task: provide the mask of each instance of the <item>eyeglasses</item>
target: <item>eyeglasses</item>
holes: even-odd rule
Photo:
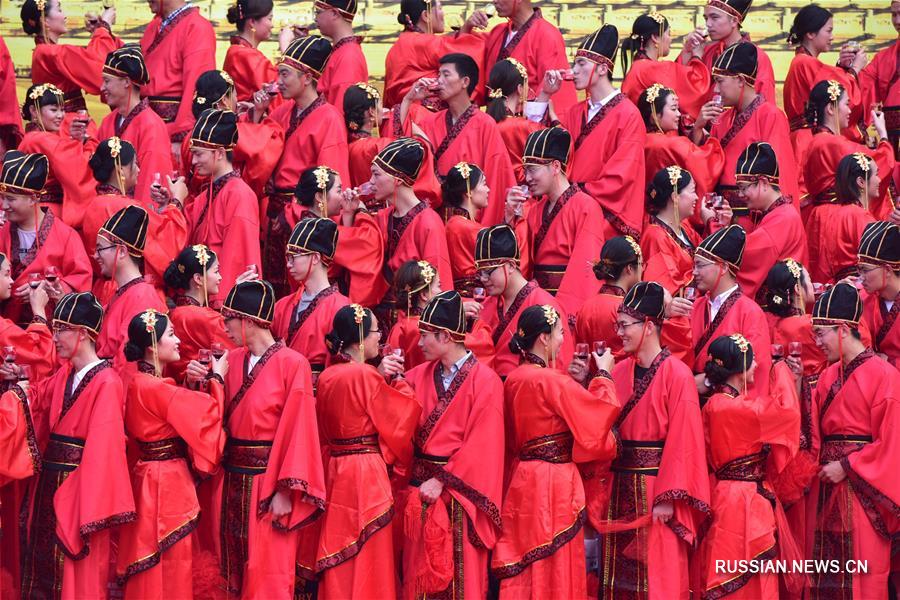
[[[880,269],[882,267],[872,266],[866,268],[862,266],[858,266],[858,271],[860,275],[864,275],[869,273]]]
[[[752,182],[754,183],[742,184],[738,184],[737,189],[738,193],[742,195],[746,193],[750,188],[757,184],[757,182]]]
[[[381,334],[381,330],[375,329],[373,329],[369,331],[370,336],[372,334]]]
[[[616,332],[623,331],[628,327],[639,324],[641,325],[645,322],[641,321],[634,321],[626,323],[617,321],[614,326]]]
[[[699,270],[712,266],[716,266],[716,263],[712,262],[695,261],[693,267],[694,265],[694,269]]]
[[[113,244],[103,247],[97,246],[94,251],[98,254],[103,251],[113,248],[117,248],[117,245]]]
[[[486,269],[481,269],[476,271],[476,276],[480,279],[489,279],[495,271],[501,267],[501,265],[492,268]]]

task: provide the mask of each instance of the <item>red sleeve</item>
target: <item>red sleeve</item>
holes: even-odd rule
[[[40,458],[26,393],[17,386],[0,395],[0,487],[13,480],[26,479],[40,470]]]
[[[262,88],[263,84],[277,80],[277,69],[269,59],[259,50],[236,45],[231,45],[226,53],[223,68],[234,80],[237,94],[239,101],[250,101],[252,94]],[[270,105],[270,109],[276,108],[282,99],[278,96]]]
[[[35,67],[44,71],[56,73],[58,77],[67,81],[91,95],[99,95],[102,81],[102,68],[107,55],[114,50],[122,46],[122,41],[114,35],[105,27],[97,27],[93,33],[90,40],[86,46],[67,44],[58,44],[46,45],[42,52],[35,54],[35,59],[44,63]]]
[[[2,37],[0,37],[0,137],[4,130],[8,130],[16,140],[20,140],[23,135],[20,107],[17,97],[15,74],[15,69],[8,49]]]
[[[183,37],[182,55],[178,58],[182,64],[182,97],[177,115],[174,120],[166,125],[168,133],[170,138],[176,134],[190,131],[195,121],[192,110],[192,105],[196,82],[202,73],[216,68],[216,42],[215,33],[211,24],[204,18],[200,17],[192,22],[192,26],[187,30]]]
[[[160,214],[153,210],[148,210],[149,223],[144,253],[144,258],[150,270],[157,276],[161,278],[169,264],[187,244],[188,235],[187,222],[184,213],[175,206],[170,205]]]
[[[349,275],[349,297],[351,301],[366,306],[373,306],[379,302],[387,290],[387,286],[381,274],[384,257],[384,239],[376,222],[372,216],[366,213],[357,213],[353,226],[349,227],[338,225],[338,243],[334,259],[334,265],[346,270]]]
[[[92,265],[81,240],[75,231],[68,227],[60,235],[64,250],[60,272],[60,279],[74,291],[81,292],[90,290],[93,276]]]
[[[160,173],[163,182],[166,174],[173,172],[172,153],[171,143],[166,125],[154,113],[150,115],[141,115],[133,121],[122,137],[131,141],[137,152],[137,157],[140,170],[137,183],[135,187],[135,199],[142,203],[152,202],[149,192],[155,173]],[[148,107],[144,112],[153,112]],[[111,118],[115,119],[117,115],[111,114]],[[133,128],[138,128],[135,132],[129,131]]]
[[[398,383],[397,388],[387,384],[378,372],[368,371],[377,389],[375,394],[368,395],[366,411],[378,432],[380,445],[389,451],[383,453],[388,464],[408,465],[412,461],[413,447],[412,441],[418,424],[421,411],[421,407],[410,387],[404,383]]]
[[[572,379],[567,373],[559,378],[563,386],[551,399],[558,414],[565,420],[575,439],[572,456],[573,462],[606,461],[615,458],[617,447],[616,439],[612,432],[613,425],[619,414],[621,406],[617,398],[615,386],[609,377],[593,377],[587,390]]]
[[[507,189],[517,184],[507,148],[493,120],[484,123],[489,126],[483,127],[480,136],[485,159],[484,164],[479,165],[485,174],[490,191],[488,205],[483,211],[479,221],[485,227],[503,223]]]
[[[567,225],[575,230],[574,239],[567,265],[556,296],[557,300],[568,314],[575,315],[581,308],[585,301],[599,290],[600,284],[593,272],[593,264],[599,260],[600,250],[604,241],[602,226],[602,213],[596,204],[586,199],[584,210],[567,217]],[[534,264],[539,263],[536,256],[531,257]]]
[[[284,130],[278,125],[271,121],[258,124],[238,121],[238,141],[234,151],[234,162],[241,166],[241,176],[258,197],[263,195],[265,185],[279,161],[284,148]]]
[[[447,283],[447,289],[451,289],[453,280],[450,266],[449,255],[444,228],[440,218],[432,212],[426,224],[422,223],[417,227],[413,224],[416,241],[416,247],[420,249],[421,259],[427,261],[436,268],[441,281]],[[418,221],[428,213],[428,208],[425,213],[419,216]]]
[[[217,469],[224,449],[226,434],[223,428],[223,416],[224,388],[217,380],[209,380],[209,393],[188,390],[168,383],[165,384],[169,392],[164,396],[165,400],[159,408],[161,415],[177,432],[179,436],[186,442],[194,469],[205,474],[211,474]]]
[[[14,346],[16,350],[16,363],[23,365],[27,365],[32,368],[34,381],[45,379],[56,366],[55,346],[51,332],[47,325],[38,322],[30,323],[26,329],[22,329],[10,320],[0,317],[0,346]]]
[[[245,185],[242,190],[238,190],[229,194],[228,202],[232,209],[228,223],[224,224],[225,230],[223,237],[227,252],[222,252],[219,257],[222,280],[220,286],[219,297],[224,298],[235,284],[236,278],[247,269],[248,265],[261,265],[259,237],[259,223],[256,198]],[[220,192],[219,202],[225,200]]]

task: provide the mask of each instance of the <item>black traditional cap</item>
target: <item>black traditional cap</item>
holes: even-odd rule
[[[107,56],[102,71],[105,74],[117,77],[122,77],[130,79],[134,85],[147,85],[150,81],[149,73],[146,66],[141,48],[136,45],[127,45],[110,52]]]
[[[709,360],[723,369],[730,374],[738,374],[747,371],[752,364],[754,357],[753,349],[751,344],[741,333],[716,337],[711,343],[708,349]]]
[[[337,10],[342,17],[348,21],[352,22],[357,11],[357,0],[315,0],[314,4],[316,8],[324,10],[333,9]]]
[[[275,295],[271,284],[263,280],[255,280],[241,282],[235,285],[229,293],[220,312],[225,319],[234,318],[247,319],[267,328],[271,323],[273,318],[275,299]]]
[[[423,331],[435,332],[444,331],[450,334],[452,340],[458,342],[464,341],[466,329],[466,320],[464,315],[462,299],[458,292],[452,290],[440,293],[431,299],[423,310],[419,322],[419,329]]]
[[[888,266],[895,270],[900,268],[900,228],[895,224],[885,221],[877,221],[865,226],[859,245],[858,256],[859,263],[877,266]]]
[[[863,308],[858,291],[855,286],[840,281],[833,287],[822,294],[815,303],[812,315],[812,326],[832,326],[847,324],[853,327],[858,326],[862,313]]]
[[[714,262],[723,262],[736,272],[740,269],[746,240],[745,230],[739,225],[734,224],[714,232],[704,239],[695,251],[695,256],[700,256]]]
[[[402,181],[405,185],[413,186],[418,177],[419,172],[424,161],[425,153],[424,148],[420,142],[411,138],[398,138],[390,143],[373,159],[373,163],[377,165],[390,175]]]
[[[119,210],[108,219],[100,229],[98,234],[108,238],[111,242],[124,244],[128,248],[129,254],[135,257],[139,257],[143,255],[149,218],[146,210],[138,206],[130,205]]]
[[[483,269],[498,265],[509,260],[514,260],[518,266],[520,258],[520,252],[518,242],[514,230],[505,224],[481,229],[477,234],[474,254],[476,269]]]
[[[779,184],[779,168],[776,153],[770,144],[766,142],[753,142],[744,150],[737,161],[735,178],[737,182],[754,182],[763,179],[773,184]]]
[[[629,290],[618,309],[618,311],[641,320],[647,319],[659,325],[664,318],[665,304],[665,290],[660,284],[652,282],[639,282]]]
[[[196,81],[192,107],[196,119],[204,110],[212,108],[220,101],[233,91],[235,86],[233,79],[227,72],[218,70],[209,70],[200,75]]]
[[[237,115],[231,111],[225,110],[207,109],[199,116],[192,130],[190,140],[190,147],[213,150],[218,149],[232,150],[238,141]]]
[[[325,38],[315,35],[304,37],[298,38],[291,42],[283,54],[280,63],[302,72],[308,72],[317,78],[321,77],[324,68],[332,52],[332,43]]]
[[[585,58],[595,63],[607,66],[608,70],[612,72],[614,68],[614,64],[619,42],[618,30],[614,25],[606,24],[589,36],[583,40],[578,49],[575,56]]]
[[[559,161],[563,167],[567,166],[571,144],[571,136],[566,129],[558,126],[532,132],[527,138],[523,153],[523,165],[541,165],[548,164],[553,161]]]
[[[0,177],[0,193],[8,193],[29,195],[39,193],[44,189],[49,171],[49,162],[45,154],[28,154],[15,150],[10,150],[4,155],[2,173]]]
[[[740,42],[728,47],[723,52],[715,61],[712,70],[712,76],[740,77],[749,85],[755,85],[758,67],[757,47],[749,42]]]
[[[708,0],[707,6],[718,9],[728,15],[737,18],[741,22],[743,21],[752,4],[752,0]]]
[[[326,263],[333,259],[338,239],[338,233],[337,224],[329,218],[306,218],[297,223],[292,232],[286,246],[286,254],[300,254],[319,253],[324,258]]]
[[[69,293],[62,297],[56,307],[53,314],[53,325],[60,324],[82,328],[95,335],[99,334],[102,324],[104,312],[102,307],[94,295],[89,292]]]

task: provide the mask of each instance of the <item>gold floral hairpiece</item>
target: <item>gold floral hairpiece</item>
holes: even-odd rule
[[[117,158],[120,156],[122,147],[120,137],[114,136],[108,140],[108,144],[110,149],[110,154],[112,158]]]
[[[36,0],[36,5],[39,11],[43,12],[46,6],[46,1],[44,0]]]
[[[659,97],[662,91],[666,90],[666,87],[659,83],[654,83],[646,89],[646,98],[648,103],[653,104]]]
[[[870,161],[869,156],[861,152],[856,152],[852,154],[857,164],[864,172],[868,173],[870,169]]]
[[[364,353],[364,346],[363,323],[365,315],[365,308],[358,304],[351,304],[354,314],[354,322],[358,325],[359,337],[359,350],[363,360],[365,360]]]
[[[223,70],[220,70],[219,73],[222,78],[229,86],[234,87],[234,83],[233,79],[230,75],[230,74]]]
[[[195,256],[203,270],[203,276],[202,281],[204,306],[208,306],[208,296],[206,276],[207,266],[211,257],[206,246],[202,244],[192,245]],[[179,271],[184,272],[183,265],[179,264]]]
[[[528,74],[526,69],[522,63],[514,58],[509,58],[505,59],[513,65],[516,70],[526,83],[528,80]]]
[[[468,179],[471,174],[471,167],[468,163],[464,162],[460,162],[453,167],[460,173],[460,174],[464,179]]]
[[[34,88],[29,95],[29,99],[34,100],[38,100],[45,93],[49,91],[56,96],[62,97],[64,94],[59,88],[54,85],[49,83],[45,83],[34,87]]]
[[[656,11],[651,11],[646,15],[658,23],[658,24],[663,25],[665,21],[665,17],[660,13]]]
[[[559,316],[556,310],[552,306],[548,305],[540,305],[548,325],[552,328],[558,320]]]
[[[737,345],[739,349],[742,353],[746,353],[750,347],[750,343],[743,335],[739,334],[733,334],[729,336],[732,341]]]
[[[154,371],[156,376],[159,376],[161,372],[158,355],[158,346],[156,336],[156,326],[158,321],[157,316],[159,312],[151,308],[141,313],[140,317],[145,326],[145,330],[150,334],[151,346],[153,350],[154,364]]]
[[[838,81],[832,80],[828,80],[827,92],[828,96],[831,102],[837,102],[843,92],[842,87]]]
[[[206,98],[201,96],[196,95],[196,92],[195,95],[194,102],[198,104],[205,104],[206,102]]]
[[[502,89],[498,87],[499,88],[494,88],[490,89],[490,91],[488,95],[490,99],[496,99],[503,98],[504,96],[503,91]]]
[[[669,179],[670,184],[673,188],[673,190],[677,191],[677,186],[680,179],[682,175],[683,169],[677,165],[673,165],[666,168]]]
[[[369,100],[380,100],[381,97],[377,89],[364,82],[360,82],[356,84],[356,87],[365,91]]]
[[[422,277],[425,283],[425,287],[430,286],[436,274],[436,272],[432,265],[426,261],[418,261],[417,264],[420,268]]]
[[[624,239],[630,246],[638,258],[638,259],[642,259],[642,254],[641,249],[638,243],[634,239],[634,238],[629,235],[624,235]]]
[[[784,261],[787,268],[793,277],[799,281],[801,277],[802,272],[802,268],[798,262],[791,258],[788,258]]]
[[[316,180],[316,186],[318,190],[326,191],[328,186],[328,180],[331,173],[331,168],[324,166],[319,166],[315,168],[314,173]]]

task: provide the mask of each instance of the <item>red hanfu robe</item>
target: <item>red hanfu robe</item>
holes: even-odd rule
[[[172,151],[168,132],[162,119],[150,109],[145,100],[140,103],[119,123],[119,111],[113,111],[103,119],[98,132],[98,138],[103,141],[115,135],[132,144],[137,154],[137,160],[140,170],[135,189],[135,198],[142,203],[151,202],[149,190],[156,173],[160,173],[160,181],[164,182],[167,175],[173,173]]]
[[[226,436],[222,422],[224,388],[218,380],[208,381],[209,393],[191,391],[177,386],[173,380],[155,377],[149,364],[149,371],[136,372],[128,379],[125,408],[125,427],[140,456],[132,469],[132,485],[138,519],[121,529],[118,543],[117,574],[124,583],[124,596],[138,598],[188,598],[192,596],[192,552],[194,544],[192,533],[197,527],[200,513],[193,473],[209,475],[219,467]]]
[[[185,209],[189,232],[189,244],[203,244],[210,248],[218,257],[222,279],[218,294],[210,297],[208,302],[214,306],[223,300],[234,286],[237,277],[246,270],[249,265],[261,265],[259,242],[258,202],[254,193],[235,170],[220,177]]]
[[[694,181],[698,198],[702,199],[706,193],[713,192],[722,175],[725,162],[725,155],[717,139],[709,138],[702,146],[698,146],[689,138],[674,131],[667,133],[648,133],[646,137],[645,154],[645,175],[648,182],[662,169],[676,165],[690,172]],[[699,217],[699,201],[695,215]]]
[[[253,48],[247,40],[240,36],[232,36],[224,59],[223,68],[233,79],[238,102],[252,101],[252,95],[257,91],[261,90],[265,84],[275,82],[277,78],[277,69],[270,59],[257,48]],[[273,96],[269,105],[271,109],[277,108],[283,101],[280,95]]]
[[[503,387],[496,373],[469,355],[445,392],[439,360],[425,363],[406,373],[408,383],[414,389],[422,411],[413,441],[415,448],[410,485],[399,493],[405,524],[403,554],[403,588],[400,596],[407,599],[422,596],[417,591],[416,574],[425,558],[421,540],[425,532],[422,523],[418,485],[432,478],[438,479],[445,487],[440,499],[430,510],[448,510],[454,552],[444,558],[453,562],[453,576],[447,591],[451,597],[484,598],[487,592],[488,551],[493,548],[500,533],[501,517],[500,511],[504,463],[503,418]]]
[[[690,369],[663,349],[641,378],[635,376],[635,359],[629,358],[617,364],[613,371],[617,395],[624,404],[614,427],[618,430],[621,446],[612,468],[611,482],[606,485],[597,470],[585,482],[588,493],[588,513],[592,524],[602,532],[607,525],[620,525],[621,531],[606,534],[601,541],[600,588],[599,598],[611,600],[627,590],[646,589],[648,598],[689,598],[688,553],[710,515],[709,479],[705,460],[702,422],[696,389]],[[674,504],[674,514],[666,524],[650,522],[651,508],[662,501]]]
[[[530,134],[541,129],[541,125],[525,118],[514,116],[508,116],[502,121],[498,122],[498,129],[502,139],[506,146],[515,174],[516,183],[521,184],[525,182],[524,168],[522,160],[527,139]]]
[[[151,308],[163,313],[167,313],[167,308],[158,291],[142,277],[138,277],[118,288],[105,306],[102,326],[96,341],[97,352],[99,356],[112,360],[115,367],[120,369],[126,362],[123,352],[124,345],[128,340],[128,325],[134,316]]]
[[[531,17],[517,30],[513,33],[511,20],[496,26],[488,33],[484,45],[484,57],[481,84],[476,93],[479,103],[486,103],[487,93],[485,88],[491,72],[496,63],[507,58],[513,58],[524,66],[528,75],[529,97],[523,100],[533,100],[540,91],[546,70],[568,70],[570,66],[563,37],[559,29],[542,16],[540,8],[535,8]],[[578,101],[577,92],[572,81],[563,81],[560,90],[553,96],[554,108],[559,112],[567,110]]]
[[[898,322],[898,314],[900,314],[900,296],[894,299],[892,307],[888,309],[884,299],[877,294],[869,294],[863,302],[863,320],[872,336],[872,346],[875,351],[887,356],[887,361],[900,369],[900,322]]]
[[[707,100],[712,86],[710,68],[700,58],[691,58],[686,66],[679,60],[672,61],[641,58],[633,62],[622,83],[622,92],[636,105],[642,93],[653,84],[658,83],[675,91],[681,113],[688,116],[695,121]]]
[[[503,379],[519,365],[520,356],[509,349],[509,343],[516,329],[521,312],[530,306],[539,305],[550,305],[556,309],[564,323],[569,323],[568,315],[557,300],[534,281],[529,281],[519,292],[509,307],[501,306],[501,296],[489,296],[483,304],[480,316],[475,325],[476,329],[486,327],[494,344],[495,351],[494,358],[490,365]],[[574,350],[574,343],[571,335],[564,335],[563,342],[556,360],[556,368],[564,370],[571,361]]]
[[[898,136],[900,129],[900,80],[897,76],[898,54],[900,54],[900,39],[892,44],[880,50],[859,74],[859,82],[863,97],[863,107],[862,112],[867,120],[874,104],[879,103],[883,104],[888,132],[891,139],[891,143],[895,151],[898,149]]]
[[[599,203],[605,218],[603,232],[604,240],[619,235],[629,235],[639,240],[644,218],[645,194],[644,169],[644,150],[646,130],[638,109],[623,93],[614,95],[587,123],[588,103],[584,101],[572,106],[567,112],[560,114],[561,124],[572,134],[574,141],[574,155],[569,168],[569,180],[576,183]]]
[[[575,342],[591,344],[596,341],[603,341],[610,350],[617,361],[625,356],[622,347],[622,342],[615,328],[618,309],[621,305],[626,292],[620,287],[604,283],[597,294],[587,300],[577,314],[575,333]]]
[[[361,46],[363,37],[351,35],[334,43],[331,54],[317,83],[317,89],[327,102],[336,108],[343,118],[343,100],[347,88],[360,82],[367,83],[369,78],[368,69],[365,55]]]
[[[473,103],[459,117],[454,124],[449,110],[443,110],[433,113],[423,111],[414,118],[434,147],[434,161],[438,177],[444,177],[458,162],[465,161],[478,165],[483,171],[490,191],[488,205],[477,219],[485,227],[503,222],[506,191],[516,183],[508,152],[495,121]],[[404,133],[411,134],[412,116],[404,125]]]
[[[724,335],[741,334],[750,342],[755,351],[755,359],[758,365],[754,383],[750,388],[749,393],[760,396],[768,393],[771,358],[769,351],[771,344],[767,319],[760,306],[738,287],[725,300],[720,307],[715,318],[710,321],[710,298],[708,294],[702,296],[694,302],[691,317],[691,337],[694,349],[693,373],[703,373],[708,359],[708,346],[715,339]]]
[[[37,437],[42,449],[42,469],[28,504],[27,531],[21,589],[23,598],[106,598],[110,566],[110,528],[135,520],[136,516],[126,457],[126,438],[123,420],[124,392],[121,379],[108,362],[104,361],[90,369],[73,391],[74,368],[69,364],[38,385],[31,406]]]
[[[575,315],[587,299],[595,295],[600,285],[592,270],[594,263],[598,260],[604,239],[602,230],[603,214],[597,202],[572,184],[556,201],[551,209],[549,197],[545,196],[529,211],[527,218],[533,278],[542,288],[554,295],[567,314]]]
[[[808,264],[807,240],[800,214],[789,199],[782,197],[766,210],[754,229],[747,234],[741,269],[737,272],[737,280],[743,290],[751,299],[764,284],[770,270],[777,261],[792,258],[801,264]]]
[[[283,340],[286,346],[302,354],[309,362],[313,373],[314,383],[317,377],[331,361],[331,355],[325,344],[325,336],[332,330],[334,317],[339,309],[350,304],[350,300],[339,292],[335,284],[317,294],[309,305],[298,315],[297,310],[304,287],[299,288],[295,293],[276,302],[271,331],[276,338]]]
[[[34,321],[25,328],[21,328],[12,321],[0,316],[0,346],[13,346],[16,351],[16,363],[20,365],[29,365],[32,370],[32,381],[40,381],[47,377],[56,366],[55,345],[48,324],[40,321]]]
[[[12,481],[26,479],[39,472],[41,460],[29,407],[29,399],[24,391],[16,385],[0,395],[0,459],[0,488]],[[12,529],[4,528],[4,534],[9,535]]]
[[[382,273],[382,266],[384,258],[384,239],[375,217],[365,212],[358,212],[351,228],[338,224],[338,242],[333,263],[329,269],[329,277],[346,281],[350,301],[369,307],[375,306],[383,296],[387,288]]]
[[[386,598],[396,598],[393,530],[395,523],[402,528],[402,515],[397,515],[387,468],[388,463],[408,467],[412,457],[412,440],[422,409],[408,385],[401,381],[390,387],[373,366],[357,363],[331,365],[319,378],[316,407],[322,445],[329,454],[326,472],[326,506],[318,542],[316,569],[321,576],[318,592],[320,598],[362,598],[376,593]]]
[[[169,138],[177,142],[190,132],[194,122],[192,104],[196,81],[202,73],[216,68],[216,38],[212,24],[200,14],[199,8],[192,6],[185,9],[171,20],[163,30],[161,17],[156,15],[146,27],[140,42],[148,71],[151,75],[149,84],[142,87],[142,95],[150,101],[150,105],[165,121]]]
[[[447,221],[445,229],[451,269],[453,277],[452,282],[453,288],[463,296],[471,298],[473,287],[480,287],[476,274],[474,255],[475,245],[478,232],[483,228],[480,224],[473,221],[468,215],[456,214]],[[448,288],[451,287],[442,281],[442,285]]]
[[[91,264],[78,234],[70,227],[57,218],[51,209],[47,209],[38,228],[35,242],[25,255],[24,260],[19,259],[19,239],[16,226],[9,221],[0,228],[0,249],[11,261],[11,274],[13,278],[12,290],[28,283],[29,275],[33,273],[40,274],[42,279],[47,266],[56,266],[59,271],[59,281],[65,284],[63,288],[66,292],[71,291],[81,292],[90,290],[92,271]],[[5,304],[3,312],[5,317],[16,322],[29,322],[32,316],[29,305],[11,297]],[[39,315],[49,319],[51,314]],[[48,313],[52,313],[52,307],[48,307]]]
[[[17,96],[15,76],[15,66],[5,42],[0,35],[0,143],[8,145],[7,150],[14,148],[16,143],[23,137],[21,107]]]
[[[812,282],[833,283],[856,271],[859,242],[866,225],[876,220],[871,213],[859,204],[839,204],[835,202],[816,203],[810,211],[806,220],[806,226],[809,254],[809,275]]]
[[[701,243],[701,239],[685,218],[681,224],[681,229],[688,241],[686,241],[676,234],[670,226],[652,215],[641,236],[641,251],[645,261],[642,276],[643,281],[654,281],[660,284],[672,295],[676,295],[694,279],[692,273],[694,249]]]
[[[774,105],[777,101],[774,70],[772,63],[766,52],[756,43],[757,55],[757,71],[754,89],[759,93],[765,96],[766,100]],[[724,41],[709,41],[704,47],[702,59],[707,68],[711,71],[716,61],[726,48]],[[748,34],[742,33],[740,42],[752,42]],[[706,97],[707,101],[711,95],[714,82],[710,79],[710,86]],[[676,60],[681,61],[683,53]]]
[[[813,448],[818,449],[820,465],[839,460],[847,478],[836,485],[814,477],[808,497],[807,557],[814,560],[861,560],[867,563],[867,574],[847,572],[811,574],[811,594],[828,594],[840,589],[854,598],[886,598],[887,579],[891,570],[891,540],[900,530],[900,492],[897,487],[900,452],[896,432],[900,422],[896,407],[897,370],[867,349],[847,364],[832,364],[821,374],[815,391],[813,421]]]
[[[200,349],[210,349],[213,342],[220,344],[226,350],[234,349],[234,344],[226,332],[222,315],[217,311],[205,306],[201,306],[195,299],[185,296],[176,298],[176,306],[168,315],[176,335],[180,341],[179,351],[180,359],[170,364],[166,371],[167,375],[173,377],[178,381],[183,381],[187,364],[192,360],[198,359]]]
[[[418,326],[420,317],[419,312],[413,308],[413,314],[407,314],[406,307],[398,307],[398,314],[396,323],[391,327],[387,339],[387,344],[394,348],[403,350],[404,365],[407,371],[427,361],[419,344],[421,334]],[[473,328],[472,332],[466,333],[464,344],[467,349],[472,351],[476,358],[484,364],[490,364],[494,353],[494,346],[488,331],[482,328]]]
[[[213,505],[208,513],[213,529],[222,571],[230,590],[244,598],[289,599],[293,597],[297,548],[301,538],[300,527],[314,521],[325,507],[325,486],[309,363],[299,354],[277,341],[266,351],[248,374],[249,354],[247,348],[238,348],[228,353],[229,371],[226,377],[225,425],[228,433],[222,469],[213,481]],[[277,491],[288,492],[292,511],[285,517],[275,520],[268,509],[272,498]]]
[[[516,454],[511,457],[512,471],[502,510],[503,530],[494,551],[491,565],[494,576],[501,579],[500,595],[506,598],[584,598],[587,594],[583,524],[586,518],[586,498],[581,476],[575,463],[612,460],[616,453],[616,439],[611,429],[620,409],[614,384],[607,376],[595,377],[586,390],[568,375],[532,364],[523,364],[510,373],[504,385],[506,428],[511,448]]]

